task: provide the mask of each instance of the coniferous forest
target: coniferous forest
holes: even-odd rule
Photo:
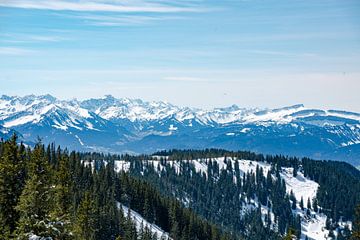
[[[203,151],[185,150],[164,151],[155,154],[158,158],[159,164],[156,168],[149,159],[155,159],[151,156],[107,155],[96,153],[83,153],[66,150],[52,144],[46,146],[39,141],[32,149],[18,142],[15,134],[11,139],[0,142],[0,239],[122,239],[126,240],[145,239],[166,239],[152,232],[146,227],[138,227],[129,213],[124,212],[121,205],[137,212],[147,221],[157,225],[173,239],[177,240],[208,239],[212,240],[235,239],[299,239],[301,235],[301,218],[295,214],[297,203],[309,217],[313,213],[325,213],[328,217],[327,227],[331,239],[360,239],[360,175],[358,170],[345,163],[293,158],[282,156],[266,156],[249,152],[232,152],[214,149],[208,149]],[[296,170],[293,174],[300,172],[320,185],[315,199],[297,199],[293,193],[287,193],[285,183],[280,176],[282,167],[290,167]],[[261,167],[256,167],[256,171],[240,175],[239,166],[230,164],[232,158],[244,159],[271,164],[271,169],[266,175]],[[226,169],[220,169],[216,162],[208,161],[207,174],[197,172],[187,159],[212,159],[223,155]],[[114,171],[115,163],[119,159],[130,163],[129,171]],[[181,171],[177,172],[166,163],[177,159]],[[340,228],[337,224],[339,220],[353,222],[352,229],[347,226]],[[265,215],[261,206],[268,210]],[[244,212],[244,206],[249,210]]]
[[[137,231],[132,219],[118,208],[118,201],[139,212],[144,214],[150,222],[155,222],[174,239],[231,239],[228,235],[214,225],[199,217],[190,210],[182,207],[180,203],[173,198],[164,197],[156,190],[144,181],[136,179],[124,173],[116,174],[112,165],[101,166],[94,171],[82,163],[82,159],[86,159],[89,155],[60,149],[52,145],[46,147],[40,142],[32,149],[26,147],[22,144],[18,145],[15,135],[10,140],[0,143],[0,224],[0,233],[1,239],[28,239],[33,236],[38,236],[42,239],[122,239],[126,240],[143,239],[157,239],[162,236],[154,236],[146,228],[142,231]]]

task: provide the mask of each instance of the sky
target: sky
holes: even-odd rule
[[[285,0],[122,0],[0,0],[0,95],[51,94],[61,99],[100,97],[107,94],[117,97],[139,98],[147,101],[158,100],[166,101],[182,106],[210,108],[235,104],[242,107],[282,107],[301,103],[310,108],[337,109],[360,112],[360,1],[342,0],[335,1]]]

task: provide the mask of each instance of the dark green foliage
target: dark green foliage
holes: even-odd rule
[[[301,209],[304,210],[304,204],[303,197],[301,197],[300,204],[299,204]]]
[[[3,236],[5,239],[10,237],[11,233],[15,230],[17,222],[19,218],[19,212],[15,208],[19,201],[20,195],[25,183],[25,147],[21,144],[19,147],[17,144],[17,138],[15,134],[11,139],[7,141],[0,144],[0,224],[0,236]]]
[[[178,201],[175,201],[171,198],[164,198],[151,186],[141,180],[137,180],[122,172],[118,180],[117,196],[121,202],[129,206],[134,210],[143,216],[147,215],[150,217],[147,221],[152,221],[157,225],[167,232],[175,239],[181,239],[189,235],[193,237],[190,239],[220,239],[221,233],[217,228],[197,216],[190,209],[184,209]],[[213,232],[209,230],[213,228]]]
[[[155,239],[146,227],[138,233],[130,216],[119,209],[119,202],[144,216],[146,220],[159,226],[176,240],[199,240],[203,239],[216,240],[245,239],[280,239],[286,236],[300,236],[300,217],[295,214],[296,204],[300,200],[300,207],[304,209],[304,200],[295,198],[294,193],[287,194],[284,180],[280,176],[282,167],[291,167],[297,170],[293,174],[302,173],[321,184],[316,199],[306,199],[307,210],[322,211],[332,218],[327,225],[328,229],[338,232],[338,238],[348,239],[350,235],[349,228],[336,229],[336,220],[341,217],[345,220],[355,220],[352,235],[356,240],[359,224],[353,210],[359,202],[359,190],[360,174],[349,165],[336,162],[317,161],[279,156],[265,156],[248,152],[231,152],[216,149],[160,152],[156,154],[163,156],[156,168],[150,162],[144,161],[152,156],[109,155],[94,153],[81,153],[64,151],[52,144],[46,148],[39,142],[32,151],[18,144],[15,137],[5,142],[0,142],[0,217],[1,223],[0,232],[2,239],[27,239],[30,234],[57,239],[121,239],[126,240]],[[241,173],[238,161],[233,165],[229,159],[234,158],[271,163],[271,170],[266,175],[261,167],[256,167],[255,172]],[[130,173],[114,173],[114,160],[123,159],[131,162]],[[206,158],[207,173],[197,172],[192,164],[184,159]],[[209,159],[226,155],[224,161],[225,169],[221,169],[218,163]],[[180,172],[176,171],[165,162],[176,159]],[[253,199],[269,210],[267,215],[262,214]],[[275,215],[275,222],[270,219],[271,214]],[[250,209],[244,215],[244,209]]]
[[[341,217],[345,220],[351,220],[353,216],[353,211],[351,207],[360,202],[359,196],[360,172],[348,164],[340,162],[316,161],[305,158],[301,160],[283,156],[266,156],[245,152],[233,152],[215,149],[208,149],[204,150],[175,150],[159,152],[153,155],[161,156],[160,167],[153,168],[145,162],[135,160],[143,160],[149,156],[129,157],[133,162],[131,170],[133,175],[143,178],[155,185],[161,191],[170,196],[176,196],[205,218],[210,220],[233,232],[244,232],[246,223],[239,219],[242,204],[248,204],[249,198],[256,197],[262,205],[270,207],[275,215],[276,230],[284,235],[289,227],[294,229],[298,237],[300,233],[300,219],[294,216],[291,210],[296,209],[296,199],[286,194],[284,182],[280,180],[280,172],[283,167],[291,167],[295,169],[293,175],[297,177],[297,173],[301,172],[306,176],[319,183],[321,186],[316,199],[306,199],[306,209],[304,199],[300,199],[300,208],[310,215],[311,209],[324,212],[334,220],[334,224]],[[261,169],[257,168],[255,173],[247,173],[241,174],[238,170],[238,165],[231,166],[225,157],[224,163],[227,167],[226,170],[220,170],[216,162],[207,160],[208,171],[206,175],[196,172],[186,160],[191,159],[209,159],[222,156],[266,162],[273,166],[265,178]],[[176,160],[181,170],[179,174],[165,163]],[[243,179],[235,184],[232,180],[234,176],[238,179]],[[330,175],[335,171],[336,179]],[[338,196],[338,192],[344,192],[343,196]],[[350,199],[349,207],[346,199]],[[270,177],[270,171],[275,178]],[[144,166],[146,171],[142,170]]]
[[[289,197],[286,193],[285,182],[279,177],[275,178],[270,174],[265,177],[262,168],[256,168],[256,172],[249,172],[240,177],[240,173],[239,166],[235,164],[234,167],[225,158],[226,169],[220,170],[217,161],[208,160],[207,165],[208,166],[207,175],[196,172],[193,165],[186,161],[178,161],[179,167],[182,170],[178,173],[164,161],[159,162],[163,171],[159,174],[156,168],[146,162],[133,160],[131,168],[131,174],[141,179],[145,179],[149,182],[158,187],[163,193],[180,199],[184,202],[188,202],[188,206],[206,219],[208,219],[231,232],[239,234],[250,231],[248,229],[256,229],[258,238],[264,238],[277,235],[270,230],[270,223],[267,227],[258,223],[262,221],[260,214],[251,214],[249,218],[244,219],[242,210],[248,206],[255,208],[255,204],[248,202],[257,196],[261,204],[271,208],[278,220],[277,224],[279,232],[285,234],[287,229],[291,226],[300,232],[300,227],[292,212]],[[175,224],[170,230],[173,232],[181,231],[182,227]],[[255,237],[247,235],[243,237],[251,239]],[[237,177],[235,183],[233,177],[234,172]],[[257,223],[257,227],[252,225]],[[256,221],[252,218],[258,218]]]
[[[360,203],[360,172],[350,165],[344,162],[326,161],[314,161],[306,158],[302,159],[302,164],[305,176],[306,176],[319,183],[320,186],[317,193],[317,197],[318,205],[322,208],[321,210],[333,219],[338,220],[343,216],[343,220],[353,220],[355,206]]]
[[[207,158],[211,158],[224,156],[235,157],[239,159],[245,159],[257,161],[264,161],[273,165],[273,171],[278,171],[282,167],[292,167],[303,172],[305,176],[319,183],[320,187],[317,194],[318,204],[327,215],[334,219],[339,220],[341,216],[345,220],[351,220],[354,214],[353,210],[360,201],[360,171],[348,163],[335,161],[317,161],[306,158],[301,159],[279,155],[273,156],[252,153],[252,152],[241,151],[235,152],[218,149],[206,149],[204,150],[175,150],[158,152],[154,155],[166,156],[170,159],[183,160],[188,159]],[[298,171],[294,171],[295,176]]]
[[[37,143],[34,149],[25,150],[24,145],[17,145],[16,136],[5,142],[0,142],[0,218],[1,222],[0,233],[1,239],[29,239],[29,236],[36,235],[40,237],[65,240],[69,239],[100,240],[104,239],[109,240],[119,239],[126,240],[152,240],[156,238],[146,226],[139,235],[132,219],[119,208],[119,201],[144,216],[147,221],[155,223],[169,233],[173,239],[205,239],[218,240],[231,238],[215,226],[202,219],[189,209],[184,208],[177,200],[171,197],[164,197],[154,188],[148,184],[124,173],[119,174],[115,173],[113,160],[119,156],[70,152],[56,148],[53,144],[45,148],[41,142]],[[86,166],[89,160],[95,163],[95,169]],[[104,158],[108,163],[104,166]]]
[[[360,204],[356,207],[355,212],[355,214],[353,226],[351,238],[351,240],[360,240]]]
[[[73,228],[73,232],[76,239],[95,240],[96,224],[97,217],[96,214],[95,204],[93,200],[92,200],[89,192],[86,192],[78,207],[76,214],[76,219]]]
[[[316,212],[318,212],[318,202],[316,198],[313,200],[313,210]]]
[[[28,238],[30,232],[43,237],[47,237],[53,235],[53,230],[49,223],[51,219],[49,214],[51,207],[51,181],[50,166],[45,156],[44,146],[39,141],[30,155],[30,161],[28,164],[28,177],[26,181],[25,186],[20,197],[19,203],[16,208],[20,215],[19,223],[17,229],[17,235],[22,239]]]
[[[290,195],[289,199],[291,200],[292,204],[291,208],[293,209],[291,210],[296,210],[296,205],[297,201],[295,196],[292,190],[290,193]]]

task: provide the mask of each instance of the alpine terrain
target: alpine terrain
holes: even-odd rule
[[[137,99],[118,99],[108,95],[103,98],[80,101],[75,99],[67,101],[57,99],[49,95],[38,96],[32,95],[22,97],[8,96],[3,95],[0,99],[0,135],[7,140],[15,131],[23,142],[33,146],[39,136],[44,142],[49,143],[55,142],[74,150],[111,152],[116,153],[151,153],[157,151],[169,149],[189,149],[220,148],[230,150],[249,150],[262,153],[281,154],[318,159],[325,159],[345,161],[356,166],[360,166],[360,113],[333,110],[309,109],[302,105],[297,105],[276,109],[249,109],[241,108],[235,105],[229,107],[207,110],[185,107],[179,107],[166,102],[148,102]]]

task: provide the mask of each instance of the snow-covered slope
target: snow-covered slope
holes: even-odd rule
[[[345,119],[355,122],[360,123],[360,114],[350,112],[331,110],[326,111],[324,110],[309,109],[302,105],[297,105],[276,109],[250,109],[240,108],[235,105],[224,108],[215,108],[210,110],[206,110],[186,107],[179,107],[166,102],[148,102],[137,99],[130,99],[126,98],[118,99],[108,95],[100,99],[92,99],[81,102],[81,106],[94,112],[106,119],[127,119],[131,121],[148,121],[159,120],[174,117],[178,122],[183,122],[187,120],[191,120],[199,122],[203,124],[209,124],[250,123],[264,124],[267,123],[285,124],[297,120],[307,121],[311,118],[318,117],[325,117],[338,118],[337,121],[345,121]],[[332,122],[334,123],[323,121],[323,124],[335,124],[336,120]]]
[[[103,98],[80,101],[75,100],[65,101],[58,100],[50,95],[46,95],[40,96],[30,95],[23,97],[11,97],[4,95],[0,98],[0,119],[4,121],[6,127],[16,126],[30,122],[38,122],[44,114],[59,108],[67,110],[72,113],[77,117],[83,119],[88,119],[92,117],[89,111],[107,120],[113,120],[126,119],[133,122],[138,121],[157,121],[172,117],[180,122],[191,120],[199,122],[203,124],[213,124],[248,123],[267,124],[271,123],[284,124],[296,121],[317,121],[316,124],[331,125],[335,125],[344,122],[356,124],[360,124],[360,114],[351,112],[331,110],[324,110],[310,109],[306,108],[302,105],[297,105],[276,109],[250,109],[240,108],[235,105],[224,108],[215,108],[210,110],[206,110],[186,107],[181,107],[165,102],[148,102],[137,99],[130,99],[126,98],[118,99],[108,95]],[[22,115],[12,120],[10,120],[18,114]],[[325,117],[330,119],[321,119]]]
[[[103,98],[80,101],[76,100],[63,101],[49,95],[39,96],[32,95],[21,97],[11,97],[3,95],[0,99],[0,126],[20,133],[25,142],[34,142],[39,135],[46,142],[55,141],[70,148],[114,152],[125,152],[148,153],[164,149],[181,148],[222,148],[232,150],[243,149],[266,153],[305,156],[320,159],[331,159],[347,161],[360,166],[360,114],[345,111],[331,110],[309,109],[302,105],[297,105],[276,109],[249,109],[241,108],[235,105],[223,108],[216,108],[207,110],[187,107],[181,107],[165,102],[147,102],[139,99],[115,98],[109,95]]]
[[[59,129],[66,130],[69,128],[77,128],[81,130],[86,129],[99,130],[95,128],[94,129],[93,120],[97,115],[90,114],[88,110],[81,108],[76,100],[72,101],[60,101],[49,95],[41,96],[38,97],[31,95],[22,98],[16,97],[10,97],[2,96],[0,103],[0,118],[3,122],[5,127],[13,127],[28,124],[30,123],[35,124],[39,123],[44,120],[49,116],[53,117],[51,126]]]
[[[302,240],[306,239],[306,235],[308,239],[319,240],[324,240],[328,239],[329,230],[326,229],[326,222],[327,216],[319,212],[312,210],[308,214],[306,207],[303,211],[300,207],[300,199],[302,198],[306,204],[308,198],[311,202],[315,198],[319,187],[318,183],[304,176],[302,172],[298,170],[296,178],[293,175],[294,168],[282,168],[280,175],[280,177],[285,181],[287,193],[293,192],[297,200],[296,210],[292,211],[301,217]],[[260,162],[228,157],[217,157],[219,158],[196,159],[183,160],[193,165],[195,171],[207,175],[208,167],[209,162],[216,163],[220,170],[228,170],[227,166],[231,163],[232,169],[234,172],[236,161],[238,165],[241,179],[244,173],[256,173],[256,169],[262,169],[264,175],[266,176],[271,169],[271,165],[265,162]],[[144,160],[144,169],[147,167],[153,167],[155,171],[159,171],[159,175],[160,177],[160,172],[166,170],[165,166],[167,165],[175,170],[176,174],[180,174],[180,160],[172,160],[160,161],[160,156],[153,156],[153,159],[149,160]],[[268,207],[262,205],[255,199],[250,199],[248,202],[243,204],[242,208],[244,214],[261,206],[261,211],[264,216],[270,213],[271,218],[275,218],[272,212]],[[115,161],[115,171],[130,171],[130,163],[124,160]],[[339,226],[343,227],[346,225],[351,228],[351,222],[339,222]],[[187,206],[190,200],[186,198],[183,203]],[[144,220],[141,217],[136,221],[140,222]],[[238,181],[235,176],[235,171],[234,174],[234,181]],[[272,178],[276,178],[275,174],[272,174]]]
[[[61,101],[49,95],[39,96],[30,95],[23,97],[14,97],[2,96],[0,99],[0,125],[18,132],[22,135],[22,140],[30,143],[36,141],[38,136],[42,138],[44,142],[55,142],[66,146],[72,149],[107,151],[111,151],[113,147],[126,141],[126,136],[132,136],[125,129],[120,126],[115,125],[111,122],[84,108],[82,108],[77,100],[65,101]]]
[[[132,219],[136,226],[137,232],[140,232],[145,231],[145,227],[146,228],[154,235],[156,234],[157,239],[166,240],[171,240],[171,239],[168,233],[164,231],[158,226],[149,222],[138,213],[135,211],[130,209],[124,205],[118,202],[117,204],[119,209],[120,207],[127,218],[129,213],[130,215],[131,220]]]

